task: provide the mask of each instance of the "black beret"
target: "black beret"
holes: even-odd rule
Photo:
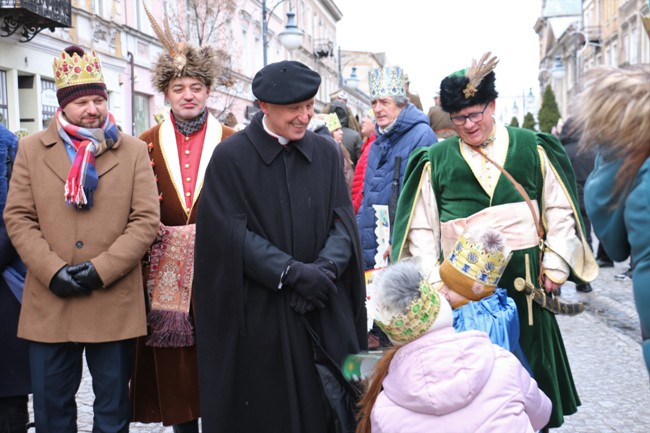
[[[294,61],[280,61],[280,62],[269,64],[257,72],[252,82],[252,91],[255,97],[261,101],[273,104],[286,105],[295,103],[305,101],[315,96],[318,91],[321,82],[321,78],[319,74],[300,62]]]

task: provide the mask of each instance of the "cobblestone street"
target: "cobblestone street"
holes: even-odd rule
[[[562,298],[568,301],[582,300],[586,306],[585,312],[574,317],[558,316],[574,377],[582,404],[576,414],[566,417],[563,427],[551,431],[562,433],[647,433],[650,429],[650,387],[641,352],[638,320],[632,296],[632,281],[618,281],[613,277],[626,269],[626,264],[619,263],[613,268],[601,269],[599,277],[592,285],[595,291],[585,294],[576,292],[572,283],[568,283],[563,287]],[[92,403],[93,397],[89,376],[86,370],[78,395],[79,411],[79,432],[92,433]],[[137,433],[172,433],[172,428],[156,424],[146,424],[132,423],[130,431]]]

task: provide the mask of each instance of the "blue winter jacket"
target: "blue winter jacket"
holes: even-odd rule
[[[403,178],[409,156],[415,148],[429,146],[437,142],[437,137],[430,127],[428,117],[410,102],[400,113],[391,128],[385,134],[381,134],[377,128],[377,137],[370,149],[365,176],[362,202],[357,215],[357,221],[362,243],[365,266],[365,270],[374,268],[375,262],[374,257],[377,252],[376,236],[374,232],[376,226],[374,205],[388,205],[391,196],[393,175],[395,166],[395,156],[401,157],[399,185],[401,191]]]

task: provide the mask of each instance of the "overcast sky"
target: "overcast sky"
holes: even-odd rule
[[[402,66],[411,79],[411,89],[420,94],[425,113],[433,102],[433,97],[442,79],[451,72],[470,66],[472,59],[479,58],[485,51],[491,51],[501,59],[496,69],[496,86],[501,96],[513,98],[532,88],[535,96],[539,100],[538,89],[539,39],[533,27],[541,12],[541,0],[500,0],[496,1],[474,0],[334,0],[344,16],[337,26],[338,41],[342,50],[355,50],[387,53],[389,64]]]

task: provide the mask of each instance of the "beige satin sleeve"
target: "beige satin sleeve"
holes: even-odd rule
[[[563,283],[569,278],[570,267],[563,257],[572,257],[578,250],[582,250],[582,242],[577,233],[577,225],[574,215],[572,203],[548,160],[546,153],[542,148],[538,148],[544,169],[543,206],[542,210],[545,226],[547,230],[543,263],[546,275],[555,283]]]
[[[413,257],[418,259],[421,270],[427,277],[430,282],[434,283],[440,280],[438,268],[439,268],[438,259],[440,255],[440,226],[439,215],[435,195],[432,190],[430,174],[426,169],[420,192],[416,201],[410,223],[406,241],[402,254],[402,258]]]

